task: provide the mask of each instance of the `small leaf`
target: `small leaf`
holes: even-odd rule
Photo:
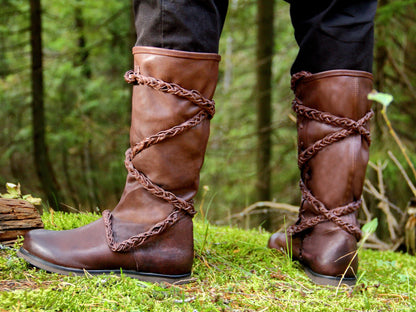
[[[1,194],[0,197],[2,198],[11,199],[15,199],[19,197],[16,197],[16,196],[9,193],[3,193],[5,194]]]
[[[381,104],[386,108],[393,100],[393,96],[390,94],[378,92],[375,90],[372,91],[372,92],[368,94],[368,99],[371,100],[375,101]]]
[[[42,200],[40,199],[42,198],[35,198],[31,196],[33,195],[25,195],[24,194],[23,199],[27,201],[33,205],[41,205]]]
[[[17,184],[17,185],[13,183],[6,183],[6,189],[9,194],[15,197],[12,198],[19,198],[21,195],[20,184]]]
[[[370,234],[375,232],[378,226],[378,220],[379,219],[375,218],[374,219],[367,223],[362,227],[362,230],[363,234]]]

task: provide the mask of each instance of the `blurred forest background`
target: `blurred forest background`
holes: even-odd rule
[[[0,0],[0,185],[10,182],[20,182],[24,193],[40,196],[56,210],[100,211],[114,207],[123,189],[125,180],[124,152],[128,146],[131,87],[123,81],[123,73],[132,68],[131,49],[135,41],[130,1],[56,0],[43,2],[39,11],[39,0]],[[287,212],[292,208],[282,209],[272,203],[283,203],[297,206],[299,202],[295,114],[291,111],[290,68],[297,51],[289,16],[289,6],[285,1],[255,0],[231,0],[220,46],[222,58],[219,81],[216,93],[217,112],[212,122],[212,132],[201,178],[201,189],[196,200],[196,208],[204,201],[204,209],[211,221],[225,224],[240,223],[245,226],[263,226],[270,231],[282,225],[281,211]],[[376,21],[376,44],[374,57],[375,89],[394,95],[395,100],[388,110],[388,115],[412,162],[416,161],[416,0],[380,0]],[[364,197],[366,205],[362,220],[377,217],[382,221],[378,236],[393,245],[401,235],[408,204],[415,194],[403,177],[403,171],[411,172],[381,115],[381,106],[375,104],[376,117],[372,121],[373,141]],[[402,173],[389,154],[390,150],[404,167]],[[259,79],[266,79],[266,91],[260,88]],[[296,216],[293,212],[285,217],[287,222]]]

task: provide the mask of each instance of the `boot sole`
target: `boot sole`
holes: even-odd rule
[[[304,265],[304,270],[308,277],[316,284],[326,286],[337,286],[341,285],[354,286],[356,283],[356,278],[354,277],[345,277],[345,278],[330,276],[320,274],[313,271],[309,268],[305,266]]]
[[[33,266],[51,273],[56,273],[64,275],[84,276],[87,274],[95,275],[110,274],[123,275],[132,278],[147,282],[156,283],[183,284],[187,283],[191,281],[190,274],[173,275],[169,275],[154,273],[140,272],[129,270],[93,270],[79,269],[61,266],[46,261],[38,257],[31,254],[26,250],[21,248],[17,251],[17,255],[25,260]]]

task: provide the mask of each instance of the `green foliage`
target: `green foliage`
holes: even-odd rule
[[[40,199],[42,198],[36,198],[29,194],[23,195],[22,195],[21,191],[20,184],[6,183],[6,187],[7,193],[1,194],[0,192],[0,198],[18,199],[22,199],[25,200],[34,205],[41,205],[42,200]]]
[[[375,91],[372,92],[368,94],[368,99],[374,101],[375,101],[381,104],[386,108],[388,107],[393,100],[393,96],[390,94],[383,93]]]
[[[128,143],[128,121],[130,106],[129,101],[130,89],[123,81],[122,74],[131,67],[131,48],[133,40],[129,21],[131,17],[130,3],[113,1],[103,4],[88,0],[72,0],[68,1],[42,1],[43,9],[43,35],[45,98],[45,106],[47,121],[47,141],[52,162],[57,175],[57,183],[63,193],[65,204],[84,210],[91,210],[105,201],[105,207],[110,207],[116,203],[122,186],[115,186],[115,182],[122,184],[125,171],[122,164],[124,151]],[[40,186],[32,163],[30,97],[30,72],[28,1],[5,1],[1,8],[8,8],[2,11],[0,25],[8,25],[0,28],[0,62],[6,62],[8,66],[2,66],[0,85],[0,98],[2,105],[0,116],[3,130],[0,134],[0,184],[12,180],[22,181],[32,193],[40,193]],[[120,163],[117,172],[108,170],[116,162]],[[13,22],[7,12],[13,12]],[[82,19],[82,25],[76,19],[76,15]],[[80,37],[85,41],[82,46]]]
[[[378,219],[376,218],[372,220],[364,225],[363,226],[361,230],[362,230],[364,238],[368,237],[370,235],[376,231],[378,224]]]
[[[76,214],[72,213],[68,213],[57,211],[53,211],[52,209],[44,212],[42,216],[42,220],[46,229],[55,230],[67,230],[85,225],[91,223],[101,217],[97,214],[91,213],[80,213]]]
[[[385,95],[378,93],[373,107],[375,114],[372,124],[372,142],[370,160],[374,163],[385,163],[386,167],[383,171],[383,176],[385,196],[401,210],[405,212],[408,202],[414,195],[404,179],[399,169],[389,157],[387,153],[391,151],[397,158],[411,178],[412,182],[415,183],[412,173],[415,160],[416,140],[416,134],[413,128],[416,112],[415,108],[416,94],[414,88],[416,81],[416,71],[413,65],[416,46],[416,28],[415,17],[416,11],[415,0],[384,0],[379,2],[375,23],[375,31],[374,80],[374,85],[377,90],[387,94]],[[388,235],[385,220],[381,217],[382,213],[378,206],[378,202],[369,193],[363,192],[370,210],[380,221],[378,235]],[[369,169],[366,176],[376,185],[377,179],[375,170]],[[390,100],[388,94],[394,96],[394,105],[388,105],[388,119],[387,116],[387,106],[382,105],[385,99],[387,104]],[[399,221],[401,213],[394,213]],[[381,96],[381,103],[377,99]]]
[[[257,230],[246,231],[228,227],[210,226],[204,249],[200,249],[205,237],[206,223],[198,221],[195,226],[196,257],[194,261],[193,279],[190,284],[174,286],[144,283],[124,276],[109,275],[76,277],[51,274],[31,268],[22,260],[16,257],[14,249],[0,249],[0,310],[11,311],[155,311],[257,311],[265,310],[276,311],[342,311],[349,310],[366,311],[403,310],[410,311],[416,309],[416,295],[414,287],[416,280],[416,258],[405,254],[365,250],[360,251],[360,265],[358,274],[362,276],[360,283],[353,289],[343,288],[324,287],[313,285],[302,271],[299,263],[289,264],[284,254],[265,248],[270,233]],[[65,229],[64,224],[73,223],[73,227],[85,224],[98,216],[91,214],[78,215],[59,213],[54,214],[54,225],[50,222],[52,214],[44,213],[43,220],[46,227],[54,230]]]

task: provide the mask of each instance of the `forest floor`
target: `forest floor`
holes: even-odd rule
[[[299,263],[291,261],[287,255],[267,249],[266,245],[269,233],[257,230],[244,230],[228,227],[218,227],[201,220],[195,220],[195,256],[192,278],[188,284],[182,285],[150,284],[123,276],[108,275],[75,277],[51,274],[30,267],[16,256],[17,243],[14,248],[1,248],[0,253],[0,311],[388,311],[416,311],[416,258],[407,254],[366,250],[360,250],[359,280],[355,288],[317,286],[311,283],[303,271]],[[88,214],[64,214],[56,213],[44,213],[43,218],[46,228],[59,230],[76,227],[90,222],[99,216]]]

